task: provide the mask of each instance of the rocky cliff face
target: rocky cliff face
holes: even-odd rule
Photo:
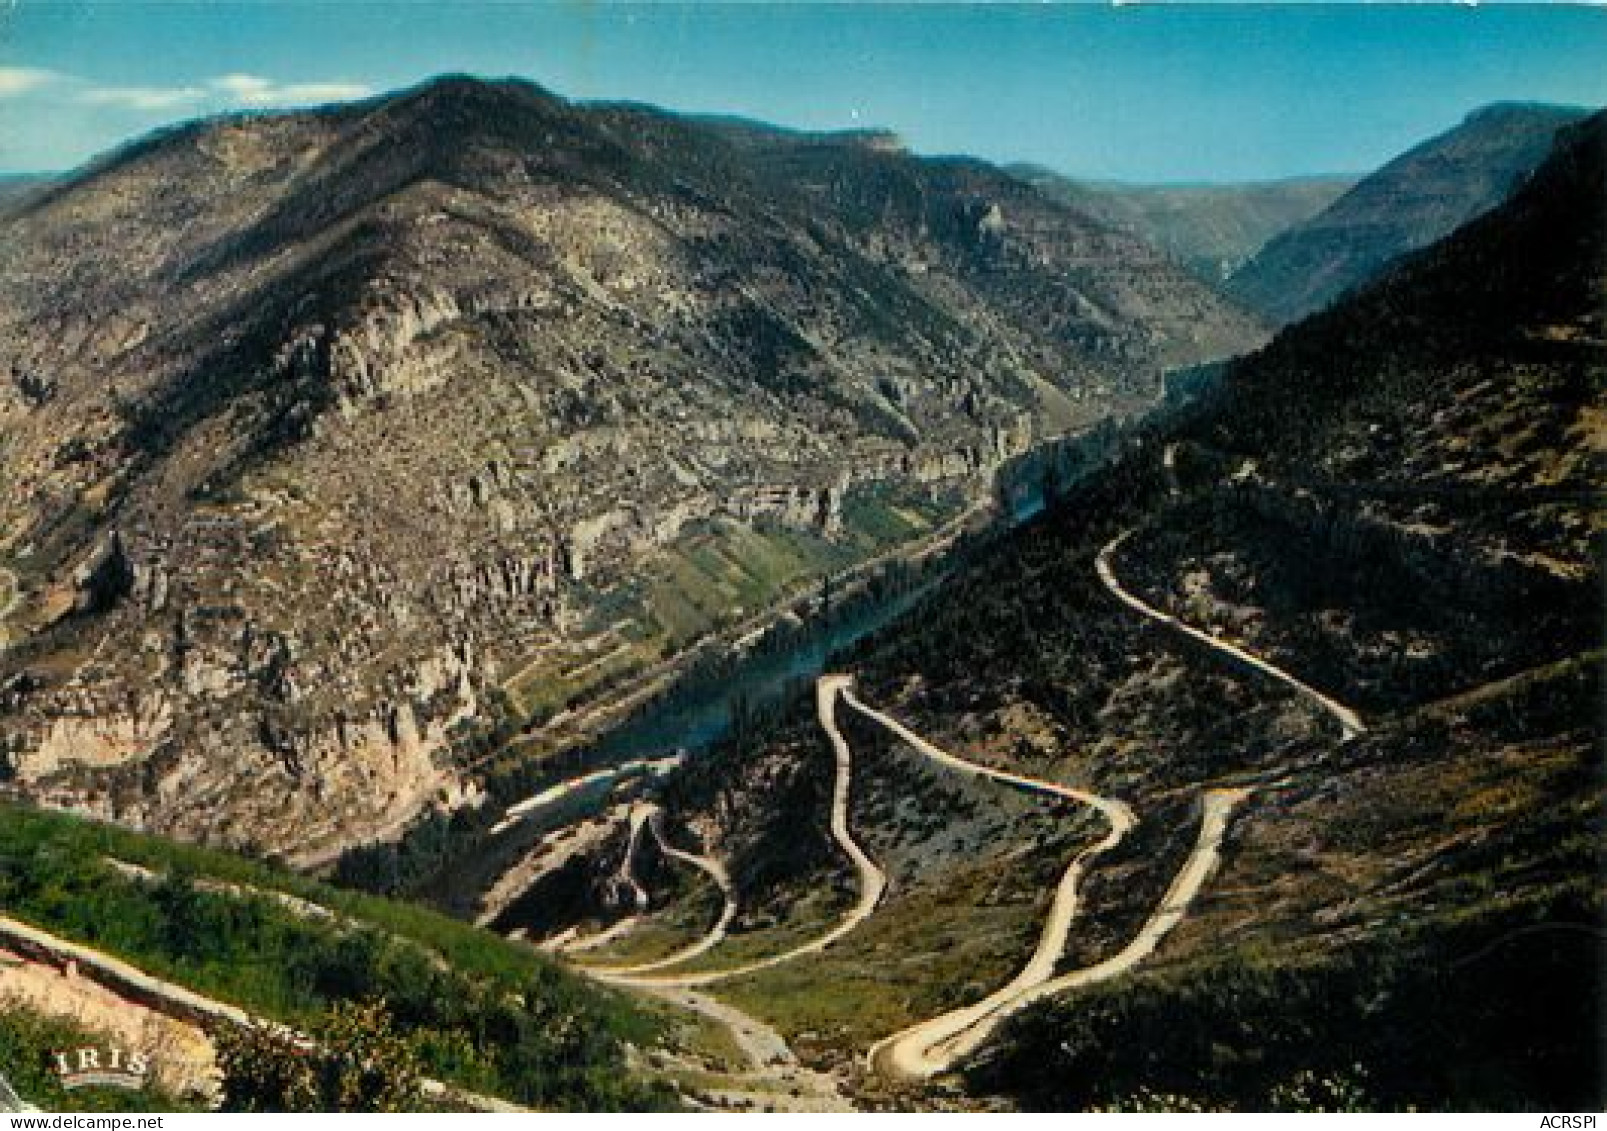
[[[0,559],[20,580],[0,663],[0,732],[15,789],[125,821],[319,858],[341,844],[390,834],[428,804],[457,804],[474,791],[451,756],[455,730],[496,703],[584,702],[594,684],[659,660],[734,603],[726,579],[692,600],[702,621],[674,611],[676,554],[720,531],[769,530],[808,564],[872,551],[985,490],[990,470],[1036,440],[1154,395],[1163,368],[1235,351],[1258,339],[1254,323],[1147,250],[978,162],[917,160],[879,136],[815,137],[621,107],[570,105],[530,86],[451,79],[336,111],[212,120],[149,137],[35,193],[0,218]],[[761,596],[786,580],[757,549],[747,562],[704,552],[703,566],[755,575]],[[867,523],[871,503],[898,522]]]

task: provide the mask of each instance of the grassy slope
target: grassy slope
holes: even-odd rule
[[[624,1000],[581,982],[527,949],[421,908],[344,892],[241,858],[60,815],[0,805],[0,905],[7,913],[125,959],[157,975],[277,1019],[296,1022],[341,999],[383,998],[421,1047],[429,1070],[456,1083],[536,1104],[572,1108],[651,1107],[667,1100],[624,1070],[625,1044],[653,1039],[656,1026]],[[332,922],[306,917],[270,898],[205,890],[202,879],[298,896],[337,912],[343,919]],[[136,863],[168,877],[158,884],[129,878],[110,867],[109,858]]]

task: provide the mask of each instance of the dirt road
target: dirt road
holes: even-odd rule
[[[1133,533],[1131,529],[1118,536],[1101,550],[1096,561],[1096,570],[1102,582],[1110,592],[1125,604],[1143,615],[1166,625],[1217,651],[1229,656],[1286,684],[1336,719],[1342,729],[1344,739],[1349,740],[1366,732],[1367,728],[1357,712],[1299,679],[1294,675],[1240,647],[1187,624],[1175,617],[1149,604],[1125,588],[1116,576],[1111,563],[1112,556]]]
[[[854,839],[849,824],[850,789],[852,778],[852,751],[836,724],[836,706],[839,695],[852,683],[851,676],[824,675],[817,682],[817,715],[833,749],[836,769],[829,824],[832,837],[849,858],[858,878],[858,896],[855,906],[828,931],[786,951],[733,968],[684,974],[616,974],[596,973],[600,979],[622,985],[692,988],[710,985],[774,967],[806,955],[822,951],[855,929],[874,912],[886,889],[886,875]]]
[[[873,1069],[893,1079],[925,1080],[941,1073],[979,1048],[1006,1018],[1047,997],[1126,974],[1150,955],[1181,920],[1219,862],[1221,843],[1233,808],[1248,795],[1249,790],[1226,789],[1209,791],[1203,799],[1201,830],[1192,852],[1155,911],[1129,943],[1116,954],[1096,964],[1027,986],[998,1003],[996,994],[972,1007],[952,1012],[894,1035],[873,1047],[868,1057]]]
[[[660,776],[679,766],[684,759],[684,755],[673,755],[659,759],[639,759],[600,769],[553,785],[509,807],[501,818],[490,830],[490,835],[495,836],[507,831],[532,814],[589,787],[603,784],[636,773],[645,773]]]
[[[1109,829],[1105,837],[1076,854],[1059,881],[1036,946],[1027,963],[1010,982],[978,1002],[921,1023],[878,1042],[870,1052],[870,1062],[882,1073],[901,1078],[926,1078],[945,1070],[956,1057],[946,1050],[950,1044],[977,1032],[979,1044],[1000,1018],[1015,1011],[1017,999],[1051,980],[1077,910],[1080,880],[1092,860],[1117,846],[1137,821],[1128,804],[1047,780],[997,770],[965,759],[937,747],[889,715],[868,706],[848,691],[843,696],[852,707],[887,729],[921,755],[945,767],[972,776],[985,777],[1036,795],[1058,796],[1095,808],[1105,819]]]
[[[648,803],[648,827],[665,855],[701,870],[711,878],[722,894],[722,910],[717,920],[705,934],[686,946],[662,958],[649,962],[624,966],[586,966],[586,972],[606,975],[639,975],[683,964],[701,955],[720,943],[725,938],[738,910],[735,887],[725,866],[713,857],[690,853],[672,846],[662,834],[662,809]],[[581,943],[564,947],[566,954],[582,949]]]

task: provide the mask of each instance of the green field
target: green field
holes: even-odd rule
[[[593,613],[591,634],[524,659],[502,685],[516,718],[541,720],[594,698],[659,661],[790,598],[802,599],[813,594],[826,576],[840,574],[873,557],[925,537],[955,512],[954,501],[877,488],[851,493],[843,503],[841,529],[833,535],[762,521],[752,524],[719,519],[693,525],[669,545],[647,558],[636,571],[640,580],[611,593]]]
[[[852,569],[857,563],[930,534],[952,509],[924,498],[903,498],[882,490],[851,494],[843,505],[841,530],[833,536],[779,525],[714,522],[695,528],[648,565],[645,604],[667,647],[678,648],[704,635],[755,614],[791,594],[806,596],[822,578]]]

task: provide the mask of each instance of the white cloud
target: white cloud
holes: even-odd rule
[[[61,76],[56,72],[41,68],[0,66],[0,99],[29,93],[57,81]]]
[[[370,87],[363,84],[347,82],[320,82],[279,84],[261,76],[242,73],[231,73],[212,79],[210,85],[228,100],[240,105],[256,107],[271,106],[300,105],[348,100],[364,97],[372,92]]]
[[[224,74],[194,85],[153,86],[95,86],[91,81],[38,68],[0,67],[0,99],[27,93],[58,83],[66,86],[63,96],[84,105],[154,114],[194,109],[241,107],[260,108],[319,104],[361,98],[373,93],[366,84],[342,81],[277,83],[265,77],[243,73]]]
[[[196,104],[205,100],[209,94],[205,89],[197,87],[90,87],[79,92],[78,100],[86,104],[116,107],[141,111],[166,111]]]
[[[212,79],[210,86],[239,102],[249,105],[265,105],[273,100],[274,84],[266,78],[245,73],[231,73]]]

